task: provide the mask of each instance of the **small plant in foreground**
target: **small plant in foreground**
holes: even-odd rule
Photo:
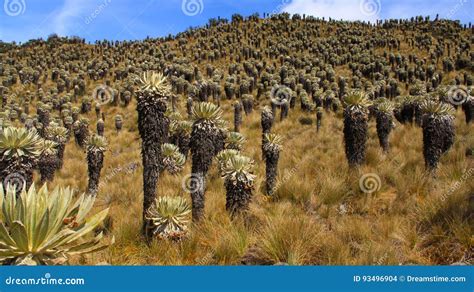
[[[85,239],[104,219],[108,212],[108,208],[90,217],[86,217],[94,203],[94,198],[83,194],[74,202],[73,197],[73,191],[69,188],[56,188],[50,192],[45,185],[38,190],[33,185],[27,190],[23,190],[17,199],[15,188],[8,185],[5,191],[0,185],[0,241],[1,249],[0,260],[3,264],[18,265],[55,265],[67,263],[71,256],[99,251],[107,246],[101,244],[103,235],[99,234],[89,239]]]
[[[247,210],[252,197],[252,192],[254,185],[255,176],[253,173],[254,164],[253,160],[248,157],[241,155],[236,155],[229,158],[223,169],[222,175],[225,179],[226,197],[226,209],[232,216],[246,211]]]
[[[190,221],[189,215],[191,212],[191,208],[187,201],[180,197],[174,197],[167,196],[163,197],[158,197],[147,212],[146,217],[146,232],[148,240],[154,237],[162,239],[179,240],[183,238],[186,235],[188,227],[187,225]]]

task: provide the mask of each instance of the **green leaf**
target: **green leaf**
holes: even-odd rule
[[[22,222],[18,221],[14,221],[11,228],[10,233],[11,233],[11,237],[15,242],[17,247],[23,251],[27,251],[28,249],[28,238],[26,229]]]

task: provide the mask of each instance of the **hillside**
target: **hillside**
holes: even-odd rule
[[[110,209],[108,217],[99,229],[105,232],[105,242],[115,238],[115,244],[100,252],[71,258],[70,264],[155,265],[237,265],[241,264],[340,265],[410,265],[473,264],[474,191],[473,124],[474,103],[472,90],[474,69],[473,28],[460,26],[457,22],[419,17],[409,20],[390,20],[374,24],[317,19],[296,15],[279,14],[268,18],[233,16],[231,20],[211,19],[208,25],[165,38],[123,42],[104,41],[88,44],[81,39],[52,36],[46,40],[34,40],[22,45],[1,44],[0,49],[0,86],[2,130],[9,124],[34,129],[46,139],[48,124],[64,125],[70,132],[65,148],[63,164],[47,187],[70,186],[79,194],[88,190],[87,147],[79,147],[77,139],[97,132],[97,123],[103,120],[107,142],[94,210]],[[139,130],[137,103],[144,91],[138,81],[146,71],[163,72],[171,89],[168,95],[166,119],[170,125],[164,141],[175,142],[182,133],[189,141],[193,133],[180,122],[191,120],[186,108],[204,101],[219,105],[229,133],[234,131],[235,103],[240,104],[242,119],[239,131],[245,139],[241,153],[254,161],[252,195],[248,210],[232,217],[226,210],[226,180],[222,178],[215,157],[206,176],[204,217],[196,223],[189,222],[186,234],[181,240],[154,239],[149,246],[142,235],[143,183],[142,140]],[[425,161],[427,137],[423,132],[428,122],[422,111],[426,102],[448,107],[455,135],[433,168]],[[348,163],[347,144],[345,132],[365,133],[361,128],[344,129],[345,120],[352,107],[344,99],[353,96],[362,91],[369,103],[356,104],[368,117],[367,146],[356,145],[355,153],[366,149],[354,164]],[[158,197],[179,196],[191,204],[192,159],[200,145],[189,152],[183,169],[175,174],[161,168],[156,191]],[[271,132],[281,137],[276,183],[270,195],[266,186],[266,162],[262,154],[262,111],[272,109],[274,121]],[[377,117],[382,103],[390,108],[387,115],[395,125],[388,138],[388,149],[382,150],[377,131]],[[2,162],[1,178],[4,183],[11,172]],[[36,165],[33,182],[39,185],[41,176]],[[429,133],[447,132],[444,123]],[[116,131],[116,116],[121,116],[122,130]],[[442,145],[431,145],[434,150],[446,147]],[[316,119],[322,117],[319,131]],[[155,122],[147,120],[152,130]]]

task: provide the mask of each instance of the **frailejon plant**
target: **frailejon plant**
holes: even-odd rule
[[[377,105],[376,116],[376,127],[380,145],[385,153],[389,151],[389,136],[394,127],[393,114],[394,107],[391,102],[387,101],[382,102]]]
[[[232,217],[249,209],[249,204],[252,198],[252,192],[254,188],[255,175],[253,173],[254,164],[253,160],[248,157],[241,155],[234,155],[229,158],[225,164],[222,171],[222,175],[225,181],[226,195],[226,209]]]
[[[246,140],[244,136],[238,132],[228,132],[227,135],[225,142],[225,149],[229,149],[242,150],[243,144],[244,144]]]
[[[252,95],[248,94],[244,94],[242,97],[242,106],[246,115],[250,115],[252,113],[254,104],[253,97]]]
[[[282,149],[282,140],[281,136],[271,133],[267,133],[264,138],[265,142],[263,149],[264,149],[264,154],[266,166],[266,194],[270,196],[274,195],[275,189],[276,181],[278,170],[278,165],[280,153]]]
[[[120,132],[123,126],[123,119],[121,115],[116,115],[114,119],[115,123],[115,127],[118,134]]]
[[[474,98],[472,94],[470,93],[466,98],[466,99],[462,104],[462,109],[464,112],[465,116],[465,120],[467,124],[471,124],[474,119]],[[471,90],[471,92],[474,91],[474,90]]]
[[[46,130],[46,135],[47,139],[51,140],[57,143],[57,156],[58,156],[56,169],[61,169],[63,165],[64,159],[64,155],[66,144],[68,140],[68,134],[69,136],[68,130],[64,127],[60,126],[56,124],[50,124],[50,125]]]
[[[38,165],[41,177],[41,185],[48,181],[50,182],[53,181],[56,169],[57,169],[58,163],[57,146],[59,145],[55,142],[50,140],[43,140],[42,142],[41,151],[42,153],[39,159]]]
[[[240,127],[242,123],[242,106],[240,102],[238,101],[234,103],[234,131],[236,132],[240,132]]]
[[[224,138],[222,129],[224,125],[222,118],[222,112],[219,107],[211,103],[205,102],[197,103],[193,108],[193,124],[190,143],[192,158],[192,176],[190,189],[191,191],[193,220],[196,221],[200,220],[204,215],[206,175],[212,162],[213,157],[223,149]]]
[[[42,125],[43,126],[42,131],[39,131],[39,135],[42,137],[44,137],[44,129],[45,129],[49,126],[50,120],[50,112],[51,108],[49,106],[45,105],[41,105],[37,107],[38,123],[39,121]]]
[[[323,112],[321,107],[317,107],[316,110],[316,118],[317,132],[319,132],[322,124]]]
[[[43,139],[33,130],[28,130],[24,128],[9,127],[4,129],[0,135],[0,177],[3,184],[8,183],[9,180],[18,184],[17,189],[18,193],[23,188],[27,188],[33,183],[33,171],[36,166],[42,150],[42,143]]]
[[[368,137],[368,107],[372,104],[364,93],[358,91],[354,91],[344,98],[345,105],[344,114],[344,131],[345,151],[348,162],[351,167],[360,165],[365,162],[366,149],[366,145]]]
[[[103,235],[101,233],[95,236],[91,236],[94,230],[104,219],[108,212],[108,208],[92,216],[87,217],[94,204],[94,198],[83,194],[74,202],[73,191],[69,188],[56,188],[50,192],[45,185],[38,190],[32,185],[28,190],[24,189],[17,198],[15,188],[9,185],[5,189],[0,184],[0,260],[3,264],[20,265],[55,265],[67,263],[71,256],[96,252],[108,246],[101,244]]]
[[[100,136],[104,136],[105,126],[104,120],[103,119],[99,119],[97,122],[96,126],[97,134]]]
[[[94,135],[89,138],[87,145],[87,152],[88,174],[88,182],[87,193],[92,196],[96,196],[99,188],[100,173],[103,166],[104,157],[104,153],[107,148],[107,143],[106,139],[102,136],[98,135]]]
[[[175,197],[165,196],[156,198],[154,202],[147,211],[146,217],[146,237],[149,239],[155,238],[172,240],[174,241],[181,240],[187,233],[190,220],[191,207],[185,199],[181,197]]]
[[[74,134],[76,143],[79,147],[84,148],[85,148],[88,139],[90,134],[88,129],[89,125],[89,120],[83,117],[78,119],[78,120],[74,122]]]
[[[265,135],[271,132],[271,129],[273,125],[274,117],[273,113],[270,107],[266,106],[262,111],[261,116],[262,136],[262,156],[264,159],[264,148],[263,150],[265,143]]]
[[[280,115],[280,121],[282,121],[287,118],[289,111],[289,103],[287,99],[283,100],[280,106],[281,110]]]
[[[192,130],[192,122],[186,121],[179,121],[176,126],[177,137],[176,142],[176,143],[179,148],[181,153],[187,158],[188,156],[190,145],[190,138]]]
[[[193,117],[192,116],[193,99],[190,97],[189,97],[186,102],[186,110],[189,118]]]
[[[226,149],[221,151],[216,155],[216,159],[218,163],[218,168],[219,172],[223,177],[224,170],[229,160],[233,157],[240,154],[241,153],[237,150],[233,149]]]
[[[186,159],[184,155],[180,152],[179,148],[175,145],[167,143],[163,143],[161,147],[163,162],[164,169],[166,169],[169,173],[174,175],[175,174],[179,173],[183,169]]]
[[[399,97],[396,101],[397,105],[394,110],[395,116],[400,123],[405,124],[413,123],[414,120],[418,125],[421,125],[421,102],[424,96],[414,96],[408,95],[410,96]]]
[[[0,120],[0,133],[6,128],[10,127],[11,126],[11,122],[6,118],[5,117],[1,117]]]
[[[139,81],[140,85],[137,94],[138,127],[142,142],[143,183],[144,200],[143,201],[143,217],[144,219],[147,211],[156,198],[156,188],[160,172],[163,167],[162,160],[161,145],[167,141],[169,129],[169,121],[165,114],[167,110],[167,100],[171,93],[171,89],[166,78],[161,73],[151,72],[146,72]]]
[[[424,113],[422,126],[423,128],[423,151],[426,168],[431,171],[437,168],[441,155],[449,150],[453,144],[455,136],[454,117],[454,111],[451,105],[441,102],[436,102],[427,100],[421,105]]]

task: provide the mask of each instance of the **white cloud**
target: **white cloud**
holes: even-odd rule
[[[443,0],[433,1],[428,3],[425,1],[420,0],[404,1],[398,1],[390,3],[389,9],[384,9],[385,18],[408,18],[419,15],[427,16],[428,15],[432,17],[432,20],[438,13],[440,18],[457,19],[461,18],[465,21],[471,19],[474,1],[470,0]]]
[[[292,14],[296,13],[310,15],[321,18],[325,17],[326,19],[330,17],[337,20],[341,19],[348,20],[359,20],[375,22],[379,17],[381,6],[380,0],[294,0],[284,7],[283,11]]]
[[[62,7],[55,16],[53,20],[53,28],[54,32],[62,36],[67,36],[72,34],[77,33],[78,28],[77,27],[78,23],[82,23],[82,18],[84,18],[84,13],[90,12],[98,2],[93,0],[65,0],[65,1]]]

